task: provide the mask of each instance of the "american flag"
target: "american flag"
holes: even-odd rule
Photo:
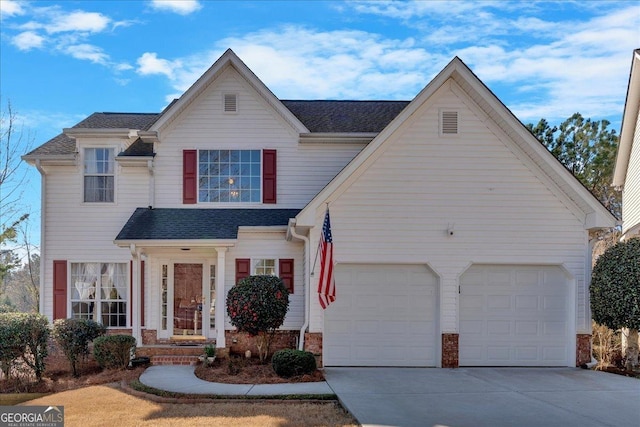
[[[333,246],[330,222],[329,209],[327,208],[323,225],[321,239],[320,243],[321,247],[321,259],[320,276],[318,285],[319,301],[323,309],[327,308],[329,304],[335,301],[335,285],[333,273]]]

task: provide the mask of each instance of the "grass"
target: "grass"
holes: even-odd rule
[[[297,401],[263,402],[256,400],[237,402],[217,401],[192,403],[188,400],[183,403],[160,403],[128,394],[118,386],[112,384],[92,386],[75,390],[71,390],[28,401],[26,405],[64,406],[65,418],[65,426],[121,426],[187,426],[218,425],[234,427],[247,427],[330,426],[358,426],[355,420],[334,401],[318,403],[304,403]]]
[[[279,427],[300,426],[358,426],[357,422],[340,406],[333,395],[323,396],[311,396],[297,395],[278,397],[269,396],[268,401],[257,399],[229,399],[225,396],[207,396],[172,393],[154,389],[139,383],[138,378],[145,368],[130,370],[100,370],[91,357],[82,363],[80,378],[72,378],[67,360],[57,355],[50,355],[43,380],[39,382],[27,375],[20,375],[8,379],[0,378],[0,405],[33,405],[64,406],[65,416],[65,426],[113,426],[123,427],[132,426],[197,426],[204,425],[239,426],[275,426]],[[127,391],[117,384],[128,384]],[[132,389],[146,393],[141,395]],[[303,400],[312,398],[313,402]]]
[[[50,393],[2,393],[0,396],[0,406],[5,406],[16,405],[20,403],[26,402],[26,401],[38,398],[48,395]]]

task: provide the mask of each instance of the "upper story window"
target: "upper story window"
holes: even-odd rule
[[[114,148],[84,148],[84,202],[114,202],[115,169],[114,152]]]
[[[261,202],[262,179],[261,174],[261,150],[199,150],[198,202],[241,203],[257,203]]]

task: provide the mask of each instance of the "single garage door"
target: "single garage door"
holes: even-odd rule
[[[463,274],[460,283],[460,307],[459,362],[461,366],[567,366],[569,357],[569,282],[562,269],[556,266],[518,266],[474,265]]]
[[[438,294],[436,275],[424,265],[349,265],[336,265],[335,277],[337,298],[324,312],[323,361],[326,366],[435,366]]]

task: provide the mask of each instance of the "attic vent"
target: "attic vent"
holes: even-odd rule
[[[224,94],[224,112],[237,112],[237,95],[235,94]]]
[[[458,111],[441,111],[441,134],[446,135],[454,135],[458,134]]]

